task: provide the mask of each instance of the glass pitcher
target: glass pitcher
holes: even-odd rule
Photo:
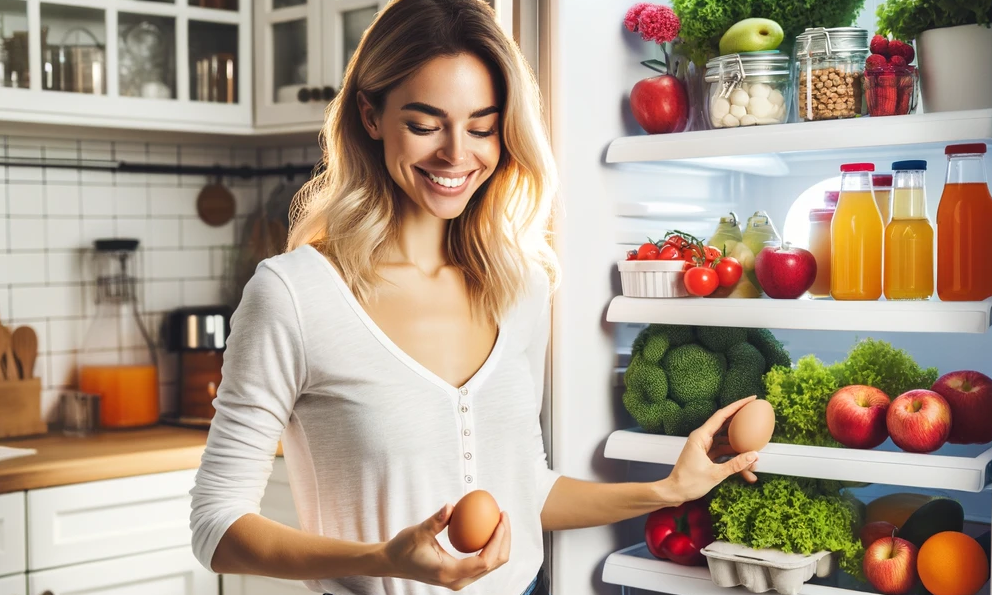
[[[95,241],[96,294],[96,310],[83,341],[82,351],[79,357],[79,377],[80,391],[101,396],[100,423],[103,428],[121,428],[145,426],[157,423],[159,416],[159,387],[155,352],[151,341],[138,312],[136,290],[134,257],[139,241],[131,239],[102,239]]]

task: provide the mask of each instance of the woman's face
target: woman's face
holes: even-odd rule
[[[361,95],[359,100],[365,126],[370,135],[383,143],[386,166],[395,183],[418,206],[438,218],[451,219],[460,215],[475,192],[492,174],[500,158],[499,109],[492,75],[480,59],[471,54],[434,58],[387,95],[382,113],[377,115]]]

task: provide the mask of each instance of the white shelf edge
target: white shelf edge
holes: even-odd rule
[[[720,587],[713,583],[707,568],[681,566],[673,563],[655,559],[647,552],[645,544],[641,543],[610,554],[605,562],[602,576],[604,582],[627,587],[665,593],[672,595],[742,595],[749,593],[744,587],[726,588]],[[800,590],[800,595],[849,595],[860,592],[855,591],[806,583]]]
[[[799,299],[795,300],[678,298],[674,299],[635,298],[617,296],[612,299],[607,312],[607,322],[660,323],[705,326],[718,326],[805,330],[826,330],[878,332],[915,332],[984,333],[988,331],[992,314],[992,298],[979,302],[904,301],[842,301]]]
[[[615,163],[701,159],[705,158],[854,149],[906,145],[991,140],[992,136],[992,109],[973,110],[881,117],[865,117],[847,120],[793,123],[732,129],[698,131],[663,135],[641,135],[618,138],[611,142],[607,150],[606,163]]]
[[[873,450],[801,446],[788,444],[771,443],[759,452],[757,471],[782,475],[844,481],[863,482],[921,488],[946,489],[969,492],[982,492],[989,483],[989,467],[992,460],[992,445],[977,457],[947,456]],[[686,438],[646,433],[635,429],[614,431],[608,438],[604,452],[606,458],[639,462],[671,465],[675,463],[685,443]]]

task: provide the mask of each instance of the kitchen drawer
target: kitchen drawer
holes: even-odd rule
[[[190,497],[196,470],[179,471],[99,481],[27,491],[28,533],[28,569],[33,571],[179,546],[190,547],[191,535],[189,527]]]
[[[25,491],[0,495],[0,576],[25,572],[26,567]],[[7,595],[1,591],[0,595]],[[0,583],[7,587],[5,583]]]
[[[292,581],[268,577],[249,575],[223,575],[223,595],[312,595],[312,591],[308,590],[301,581]]]
[[[289,480],[285,462],[281,457],[277,457],[274,462],[273,469],[260,504],[260,514],[264,517],[294,528],[300,528],[292,494],[289,484]]]
[[[0,595],[27,595],[27,577],[24,573],[4,577],[0,577]]]
[[[28,578],[28,595],[62,595],[108,593],[115,595],[219,595],[219,576],[203,568],[195,558],[190,547],[179,547],[147,553],[29,573]]]

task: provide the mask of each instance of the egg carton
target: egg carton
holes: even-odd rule
[[[623,296],[629,297],[650,298],[680,298],[689,296],[683,281],[684,276],[683,269],[685,262],[681,260],[665,261],[618,261]]]
[[[823,578],[833,573],[837,567],[837,556],[830,551],[821,551],[810,555],[792,554],[770,549],[756,549],[726,542],[716,541],[700,551],[706,558],[713,582],[720,587],[733,587],[741,585],[749,591],[755,593],[762,593],[773,590],[784,595],[797,595],[805,582],[809,581],[814,575]]]

